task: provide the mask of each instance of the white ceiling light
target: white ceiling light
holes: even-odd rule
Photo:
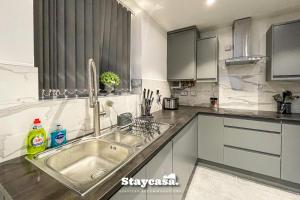
[[[207,0],[206,2],[207,6],[210,6],[214,4],[215,2],[215,0]]]

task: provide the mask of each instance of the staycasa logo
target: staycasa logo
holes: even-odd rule
[[[125,177],[121,179],[121,184],[124,186],[138,186],[142,188],[146,188],[148,185],[153,186],[178,186],[179,184],[177,181],[176,175],[173,173],[171,173],[171,174],[163,176],[162,179],[149,179],[127,178]]]

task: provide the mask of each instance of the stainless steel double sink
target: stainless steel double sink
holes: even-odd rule
[[[120,168],[140,151],[152,142],[147,141],[143,134],[133,134],[129,131],[122,131],[115,129],[104,131],[104,133],[97,137],[88,136],[71,142],[61,147],[55,149],[51,149],[32,157],[27,156],[26,158],[32,163],[51,176],[62,183],[82,196],[86,194],[106,179],[112,174]],[[172,125],[161,124],[161,134],[170,128]],[[152,139],[156,139],[160,136],[158,135]]]

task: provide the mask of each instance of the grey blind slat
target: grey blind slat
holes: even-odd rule
[[[58,72],[57,77],[58,75],[57,84],[57,89],[59,89],[62,93],[66,87],[65,82],[66,77],[65,73],[66,73],[65,67],[66,69],[65,62],[65,36],[65,1],[59,0],[57,2],[57,49],[57,64]]]
[[[106,6],[105,13],[105,17],[104,34],[103,48],[102,57],[102,69],[103,71],[107,71],[111,70],[109,66],[109,59],[110,37],[111,13],[112,0],[106,0],[105,2]]]
[[[76,80],[75,82],[76,74],[76,39],[75,32],[76,34],[75,11],[75,1],[73,0],[66,0],[66,5],[65,10],[66,14],[65,15],[65,22],[66,30],[65,34],[66,40],[66,89],[70,89],[72,90],[76,88]]]
[[[96,68],[98,72],[100,69],[100,56],[101,58],[100,51],[100,46],[101,24],[100,20],[101,16],[100,9],[101,4],[100,0],[94,0],[93,3],[93,32],[94,30],[93,37],[93,44],[94,42],[93,49],[94,55],[93,57],[96,64]],[[97,76],[97,79],[99,79],[99,76]]]
[[[121,74],[122,72],[122,77],[124,77],[124,79],[122,81],[122,86],[125,86],[127,83],[125,79],[127,78],[127,71],[126,73],[127,67],[127,49],[128,51],[127,46],[128,31],[127,29],[128,21],[127,14],[127,10],[122,10],[122,14],[123,22],[122,26],[123,32],[122,37],[123,35],[122,44],[122,61],[123,59]]]
[[[117,59],[116,64],[118,69],[120,69],[120,73],[123,78],[123,73],[122,71],[124,70],[122,66],[123,66],[123,60],[122,62],[123,54],[123,47],[122,49],[123,41],[123,7],[120,3],[118,6],[117,15]],[[124,85],[123,81],[121,81],[121,87],[125,86]]]
[[[116,65],[117,59],[116,55],[117,57],[117,18],[118,4],[117,2],[113,0],[112,3],[111,16],[110,36],[110,40],[109,57],[109,66],[111,71],[117,71],[117,67]]]
[[[85,61],[85,50],[84,46],[85,40],[85,29],[84,25],[85,17],[85,9],[84,1],[82,0],[76,0],[76,67],[77,65],[76,72],[76,88],[81,90],[85,88],[85,70],[86,66]]]
[[[34,48],[34,54],[35,54],[34,58],[35,66],[38,67],[39,67],[39,72],[38,76],[39,82],[39,90],[40,92],[42,88],[43,90],[43,60],[44,56],[43,35],[43,1],[34,1],[34,16],[36,16],[34,19],[34,25],[35,23],[34,30],[34,35],[35,39]],[[38,93],[41,95],[41,92]]]
[[[44,44],[43,49],[44,47],[43,57],[44,57],[43,61],[43,65],[41,66],[43,69],[43,87],[45,90],[49,90],[50,88],[50,69],[49,71],[50,66],[50,62],[49,53],[50,49],[49,26],[49,0],[44,0],[43,13],[44,13],[43,20],[44,18],[43,25],[43,32],[44,34],[43,39]]]
[[[34,0],[35,58],[35,66],[39,67],[39,83],[40,95],[42,90],[59,89],[61,94],[67,89],[73,92],[75,89],[82,90],[87,89],[88,83],[87,65],[89,58],[94,58],[97,66],[98,80],[101,72],[112,71],[120,75],[122,81],[120,88],[129,88],[130,69],[129,65],[130,57],[130,29],[131,13],[115,0]]]
[[[130,86],[130,79],[131,81],[130,72],[130,58],[131,44],[130,46],[131,42],[131,12],[127,11],[127,53],[126,51],[127,57],[127,65],[126,70],[127,74],[125,78],[124,79],[125,83],[124,87],[127,88],[131,87]]]
[[[53,16],[48,18],[49,22],[49,82],[50,88],[55,88],[55,86],[54,82],[55,82],[54,78],[55,68],[56,68],[55,63],[55,57],[54,52],[56,52],[55,45],[56,47],[54,40],[55,42],[55,35],[56,31],[55,20],[56,16],[55,7],[55,0],[50,0],[49,3],[49,12],[54,14],[53,15]]]
[[[100,15],[99,23],[100,25],[99,39],[100,37],[99,44],[99,66],[101,66],[99,70],[100,74],[101,73],[105,71],[101,65],[103,57],[103,51],[104,37],[105,23],[106,9],[105,11],[106,5],[106,0],[99,0],[101,1],[100,6],[100,11],[99,9]]]
[[[85,66],[87,66],[89,57],[90,58],[93,58],[94,54],[93,56],[93,0],[85,0],[85,25],[85,60]],[[85,86],[87,89],[88,85],[88,73],[86,73],[85,80]]]

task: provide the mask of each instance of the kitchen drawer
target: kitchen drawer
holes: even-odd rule
[[[242,169],[249,171],[258,173],[278,178],[280,178],[280,157],[278,156],[274,156],[266,154],[245,150],[235,148],[224,146],[224,164],[230,166]]]
[[[266,132],[254,130],[247,129],[243,129],[231,127],[224,127],[224,144],[226,145],[248,149],[267,153],[272,154],[280,155],[281,153],[281,137],[280,133]]]
[[[248,129],[262,130],[266,131],[275,132],[281,132],[281,124],[276,122],[271,122],[252,120],[245,119],[229,118],[224,118],[224,126],[237,127]]]

